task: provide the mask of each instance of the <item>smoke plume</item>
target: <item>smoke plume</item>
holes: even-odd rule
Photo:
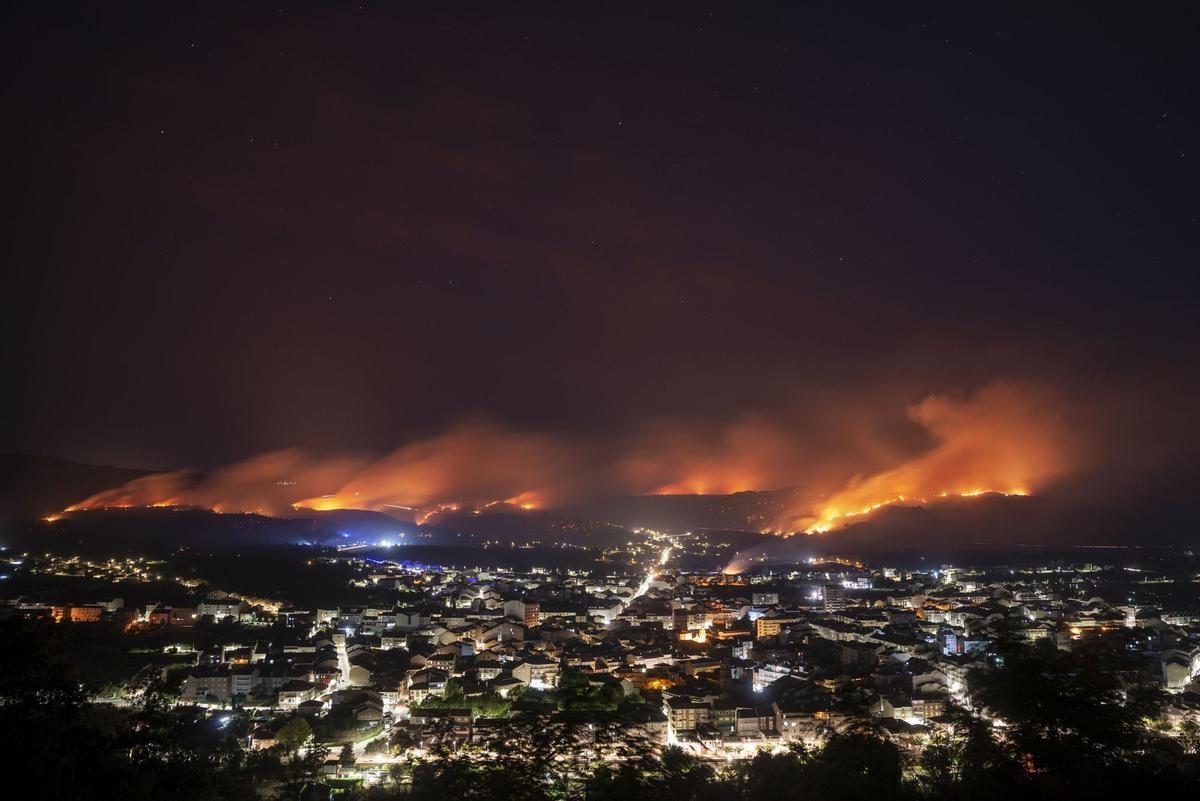
[[[1077,457],[1076,437],[1067,422],[1062,401],[1055,393],[1043,387],[1015,382],[993,382],[965,400],[934,395],[908,408],[909,419],[926,430],[933,444],[928,450],[894,467],[872,475],[855,477],[841,491],[805,509],[794,510],[778,527],[784,531],[825,531],[891,504],[923,504],[945,497],[968,497],[986,494],[1026,495],[1035,493],[1073,468]]]
[[[527,509],[545,508],[617,494],[721,494],[750,490],[793,489],[802,501],[776,524],[777,531],[825,531],[887,504],[929,502],[939,497],[997,493],[1033,494],[1072,469],[1076,459],[1075,437],[1062,412],[1064,403],[1044,386],[997,381],[964,398],[930,396],[908,409],[908,423],[926,434],[925,447],[915,454],[888,440],[876,418],[857,409],[813,419],[794,416],[790,421],[754,416],[717,426],[666,424],[645,425],[629,436],[605,440],[545,432],[528,432],[482,421],[469,421],[375,459],[351,455],[320,457],[297,450],[276,451],[209,472],[181,471],[148,476],[84,500],[67,511],[100,507],[181,506],[282,515],[298,510],[366,509],[424,523],[443,510],[481,511],[496,506]],[[854,477],[851,463],[870,472]]]

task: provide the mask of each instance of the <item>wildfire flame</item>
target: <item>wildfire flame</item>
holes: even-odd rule
[[[206,473],[183,471],[150,475],[93,496],[65,509],[190,508],[286,515],[302,510],[369,509],[426,524],[447,513],[545,509],[584,499],[627,494],[718,494],[787,488],[796,505],[767,528],[771,533],[825,532],[889,505],[927,503],[941,498],[1029,494],[1040,490],[1074,466],[1073,445],[1056,396],[1039,387],[1013,382],[996,382],[963,399],[934,395],[907,409],[910,420],[926,432],[930,443],[920,455],[896,462],[899,449],[880,436],[876,420],[853,410],[817,422],[780,423],[750,417],[716,428],[674,424],[643,427],[629,438],[603,442],[475,422],[460,424],[437,436],[406,445],[377,460],[348,456],[321,458],[296,450],[273,452]],[[846,481],[854,464],[882,468]],[[772,520],[759,517],[747,522],[756,530]]]
[[[809,533],[826,533],[841,524],[845,524],[852,518],[865,517],[882,508],[895,505],[925,506],[931,501],[924,498],[913,498],[900,495],[893,498],[888,498],[862,508],[844,511],[836,507],[827,507],[823,509],[819,518],[805,529]],[[1030,494],[1026,489],[1000,490],[979,489],[956,493],[941,492],[935,497],[942,499],[953,497],[962,498],[970,498],[986,495],[1015,496],[1026,496]]]
[[[858,478],[820,504],[813,505],[816,511],[796,510],[775,526],[778,533],[801,531],[820,534],[893,504],[926,505],[931,499],[957,497],[967,498],[990,494],[1024,496],[1061,475],[1072,466],[1074,450],[1059,415],[1057,400],[1047,393],[1020,383],[993,383],[965,401],[934,395],[909,408],[909,417],[928,431],[935,443],[928,451],[899,465],[866,478]]]

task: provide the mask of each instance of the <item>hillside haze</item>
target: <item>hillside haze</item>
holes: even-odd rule
[[[92,465],[57,458],[4,452],[0,457],[0,520],[38,518],[58,512],[71,504],[98,492],[150,474],[150,471],[121,467]]]

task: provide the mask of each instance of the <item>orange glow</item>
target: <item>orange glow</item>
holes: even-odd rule
[[[370,510],[424,523],[454,512],[481,514],[490,509],[543,510],[582,500],[629,495],[726,494],[757,490],[786,489],[743,518],[742,527],[767,533],[824,532],[865,517],[882,507],[990,494],[1023,495],[1041,491],[1074,466],[1074,449],[1059,401],[1038,386],[997,381],[964,398],[931,396],[907,409],[910,420],[928,435],[924,451],[909,459],[913,446],[898,447],[880,434],[878,421],[852,404],[826,421],[785,423],[750,417],[722,425],[660,424],[641,427],[631,437],[604,442],[475,422],[459,424],[439,435],[410,443],[374,460],[353,456],[318,457],[295,449],[272,452],[209,472],[183,471],[150,475],[92,496],[65,509],[185,508],[287,516],[297,511]]]
[[[804,463],[785,426],[757,418],[746,418],[721,427],[710,428],[675,424],[661,424],[645,428],[608,469],[612,482],[635,494],[672,495],[712,495],[781,488],[793,484]]]
[[[542,507],[537,491],[526,491],[507,499],[503,503],[528,511],[537,509]]]
[[[1029,386],[1011,383],[995,383],[983,388],[974,396],[961,401],[933,395],[908,410],[909,417],[928,431],[935,444],[923,454],[874,475],[856,478],[831,497],[788,514],[776,526],[777,532],[823,533],[887,507],[897,505],[923,505],[940,498],[971,498],[986,495],[1025,496],[1069,470],[1073,462],[1073,451],[1054,398]]]
[[[706,479],[693,478],[659,487],[648,494],[657,495],[697,495],[728,494],[749,491],[752,487],[735,480],[718,478]]]
[[[299,508],[366,509],[392,514],[410,511],[418,524],[429,521],[438,514],[457,511],[478,512],[504,505],[526,510],[538,509],[581,493],[582,466],[587,461],[579,446],[549,435],[524,433],[479,422],[458,426],[439,436],[407,445],[355,471],[332,494],[297,502]]]
[[[416,505],[418,501],[413,501],[414,505],[390,503],[374,504],[375,510],[395,514],[390,510],[401,510],[413,513],[413,521],[420,526],[430,522],[440,514],[465,511],[478,515],[486,511],[506,507],[529,511],[543,508],[544,504],[541,493],[534,490],[527,490],[502,499],[489,500],[432,502]],[[292,508],[322,511],[342,509],[373,508],[369,503],[365,503],[359,493],[350,496],[340,493],[295,502]]]
[[[810,560],[809,564],[816,566],[827,564],[834,564],[861,569],[865,566],[858,560],[840,557],[830,557],[817,558]]]
[[[452,503],[437,504],[433,509],[420,514],[415,518],[415,522],[419,525],[424,525],[431,519],[438,514],[445,512],[452,512],[459,511],[461,505]]]
[[[339,501],[332,496],[321,496],[323,497],[309,499],[298,501],[292,504],[293,509],[306,509],[314,511],[329,511],[344,508]]]
[[[859,509],[844,510],[837,506],[828,506],[823,509],[819,517],[804,530],[810,533],[824,533],[840,525],[846,524],[850,519],[867,516],[886,506],[900,505],[923,506],[930,502],[924,498],[915,498],[899,495],[892,498],[888,498]],[[1004,496],[1026,496],[1030,494],[1026,489],[996,490],[976,490],[962,492],[940,492],[934,497],[941,499],[954,497],[963,498],[971,498],[989,494]]]

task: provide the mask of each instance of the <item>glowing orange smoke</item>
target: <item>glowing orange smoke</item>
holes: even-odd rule
[[[782,531],[824,532],[893,504],[923,505],[937,498],[980,496],[984,494],[1027,495],[1063,474],[1074,463],[1073,450],[1057,399],[1045,390],[1015,382],[999,382],[987,385],[967,401],[932,395],[909,409],[909,417],[928,431],[935,444],[928,451],[891,469],[854,480],[831,497],[804,510],[794,510],[776,527]]]
[[[525,433],[483,423],[464,423],[436,437],[407,445],[359,470],[330,495],[296,501],[297,508],[353,508],[389,512],[399,508],[414,511],[416,523],[424,522],[443,512],[483,510],[505,504],[524,509],[538,508],[578,493],[587,472],[580,467],[587,461],[578,445],[547,434]]]
[[[841,398],[814,413],[794,414],[787,424],[750,416],[721,426],[662,424],[640,427],[632,436],[604,441],[540,432],[526,432],[483,422],[465,422],[435,436],[400,447],[382,458],[318,457],[296,450],[273,452],[206,473],[182,471],[147,476],[90,497],[66,510],[143,507],[194,507],[219,511],[287,515],[299,510],[364,509],[426,523],[446,513],[545,509],[584,499],[635,494],[727,494],[741,491],[789,488],[797,504],[769,528],[778,532],[826,531],[891,504],[923,504],[938,498],[988,493],[1025,494],[1040,490],[1073,466],[1073,451],[1056,397],[1041,388],[1013,382],[988,384],[967,400],[932,396],[908,409],[910,419],[927,431],[931,445],[913,459],[882,431],[877,410]],[[758,528],[773,521],[759,516],[746,524]],[[870,472],[846,481],[865,465]]]
[[[630,448],[617,458],[612,468],[615,482],[635,494],[678,495],[726,494],[785,487],[795,482],[803,467],[802,452],[793,433],[779,424],[756,418],[747,418],[713,430],[674,424],[659,424],[642,430]]]
[[[526,491],[504,500],[502,503],[528,511],[540,508],[544,505],[537,491]]]
[[[65,512],[93,509],[108,509],[185,507],[208,509],[218,512],[240,512],[279,515],[288,513],[300,493],[316,494],[328,492],[330,486],[336,487],[360,470],[365,460],[354,457],[338,457],[318,458],[294,449],[267,453],[205,474],[188,471],[176,471],[151,475],[136,479],[116,488],[98,493],[67,508]]]
[[[924,498],[908,497],[902,495],[891,498],[886,498],[863,508],[846,510],[839,506],[828,506],[823,509],[820,516],[804,530],[814,533],[824,533],[840,525],[848,524],[852,518],[863,517],[887,506],[900,505],[927,505],[931,500]],[[1031,494],[1028,490],[1018,488],[1007,490],[973,490],[959,493],[941,492],[936,497],[940,499],[953,497],[962,498],[977,497],[983,495],[1024,496]]]

